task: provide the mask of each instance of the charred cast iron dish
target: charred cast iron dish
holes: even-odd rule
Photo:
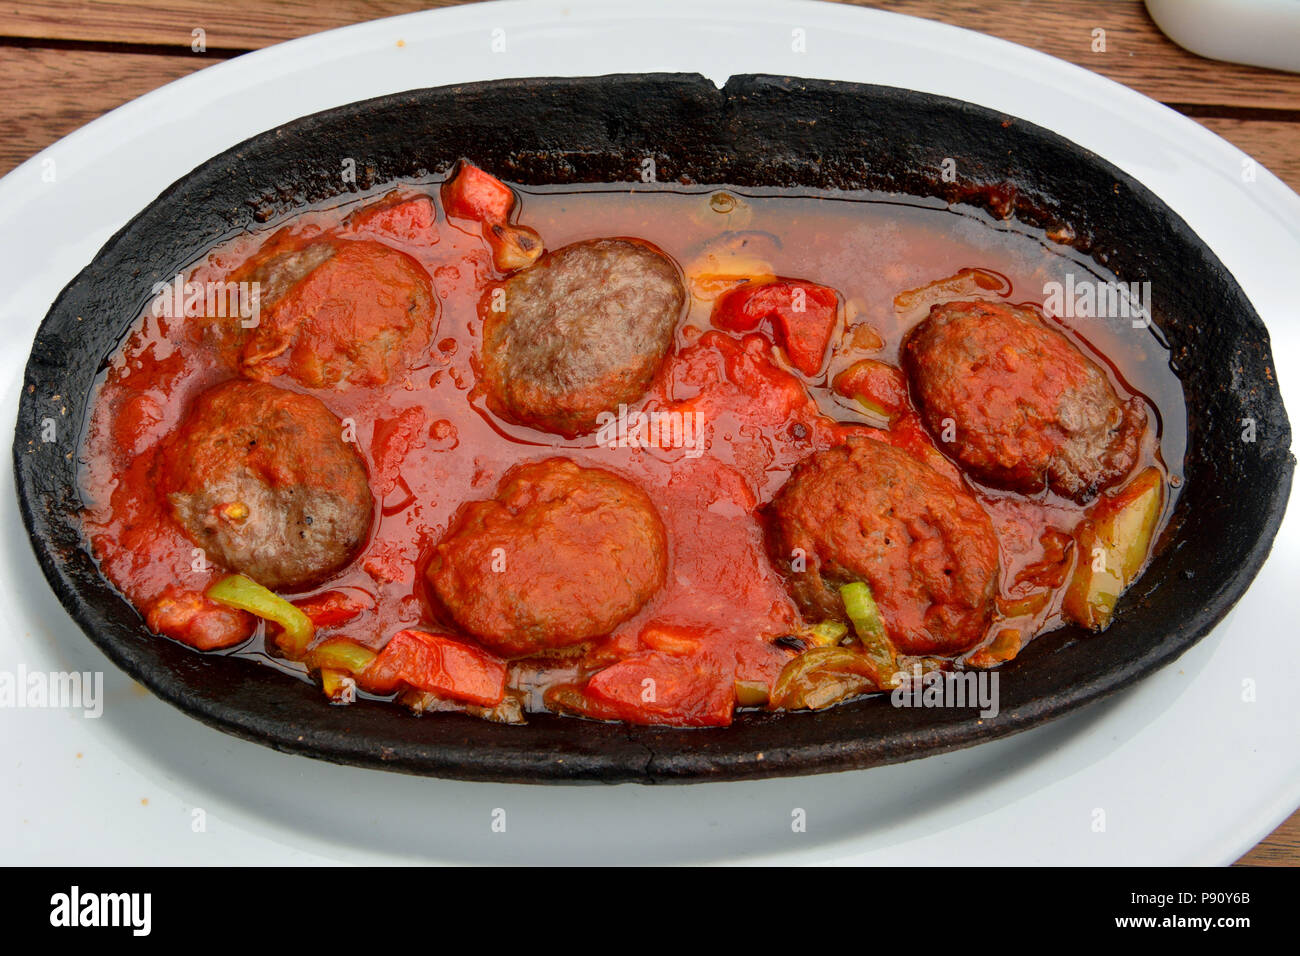
[[[894,88],[761,76],[736,76],[722,90],[694,74],[505,81],[407,92],[323,112],[264,133],[211,160],[172,186],[113,238],[58,298],[38,331],[26,371],[14,447],[18,495],[33,548],[58,598],[86,633],[119,667],[176,707],[224,731],[286,751],[343,763],[437,776],[504,781],[707,781],[864,768],[963,747],[1030,728],[1130,684],[1180,655],[1211,630],[1246,589],[1264,561],[1282,517],[1294,469],[1289,425],[1274,376],[1267,330],[1230,274],[1182,220],[1139,183],[1089,152],[1042,128],[959,101]],[[1186,391],[1189,415],[1185,484],[1152,565],[1123,599],[1111,629],[1098,637],[1070,628],[1042,636],[1001,671],[1001,714],[982,722],[968,709],[898,709],[876,697],[813,714],[741,715],[730,729],[681,731],[532,715],[527,727],[503,726],[452,713],[416,718],[387,704],[326,707],[317,688],[247,660],[199,653],[149,633],[140,616],[99,573],[82,540],[75,460],[61,444],[40,444],[40,420],[65,405],[79,432],[95,377],[157,282],[167,280],[222,236],[340,193],[340,157],[357,158],[359,188],[444,171],[463,156],[504,179],[526,184],[638,182],[643,157],[653,156],[660,182],[882,190],[982,205],[1036,226],[1070,225],[1076,245],[1126,280],[1153,279],[1154,312]],[[936,174],[944,156],[960,157],[958,183],[942,183]],[[1241,418],[1256,420],[1256,443],[1240,441]]]

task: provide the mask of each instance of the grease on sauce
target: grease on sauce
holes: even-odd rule
[[[328,590],[354,591],[369,608],[336,632],[376,649],[402,628],[439,625],[429,610],[421,574],[428,547],[444,533],[461,502],[490,496],[506,470],[523,461],[559,455],[624,474],[643,486],[658,505],[671,541],[668,583],[640,612],[576,661],[512,664],[511,685],[524,692],[528,709],[541,709],[541,692],[643,649],[648,623],[681,626],[703,635],[703,652],[743,680],[773,681],[792,653],[771,640],[798,627],[800,617],[766,555],[754,508],[770,499],[798,460],[827,440],[817,423],[822,415],[850,430],[871,425],[871,419],[828,387],[835,374],[863,355],[896,365],[901,337],[929,308],[897,309],[894,297],[967,269],[984,270],[1004,283],[1002,301],[1042,305],[1046,283],[1067,278],[1115,279],[1091,261],[1019,223],[998,221],[974,209],[862,194],[801,194],[777,190],[746,192],[674,188],[606,188],[520,189],[519,221],[539,231],[550,250],[587,237],[634,236],[655,243],[688,271],[711,256],[763,260],[777,273],[838,289],[851,325],[872,327],[855,338],[877,349],[835,355],[817,379],[802,379],[759,343],[708,329],[711,303],[693,295],[674,348],[641,409],[701,410],[706,451],[697,458],[676,450],[601,447],[592,435],[571,441],[504,423],[488,412],[476,387],[475,363],[484,293],[498,278],[483,240],[440,217],[431,231],[405,239],[376,237],[416,257],[430,274],[441,308],[433,345],[415,366],[383,387],[312,390],[353,431],[379,505],[371,539],[358,559],[334,580],[293,600]],[[178,319],[158,318],[144,305],[139,320],[105,366],[83,447],[82,482],[87,537],[104,573],[139,607],[174,582],[203,591],[221,571],[202,567],[195,549],[166,515],[151,482],[153,452],[199,391],[236,375]],[[1087,319],[1062,326],[1106,371],[1121,394],[1144,394],[1152,411],[1142,462],[1164,467],[1177,485],[1186,432],[1182,392],[1155,329],[1134,329],[1128,321]],[[1015,598],[1014,581],[1044,557],[1044,532],[1071,532],[1084,509],[1049,493],[1033,498],[971,486],[993,521],[1000,546],[1003,603]],[[281,226],[309,235],[336,228],[349,213],[386,193],[391,186],[345,204],[313,209],[253,233],[232,236],[184,273],[193,282],[221,281]],[[304,675],[303,666],[279,659],[261,633],[231,651]],[[1059,592],[1055,602],[1013,622],[1030,636],[1059,625]],[[402,191],[438,195],[436,182],[400,185]],[[761,383],[757,392],[735,387],[730,378]],[[1009,622],[995,618],[986,643]],[[303,390],[283,375],[275,385]]]

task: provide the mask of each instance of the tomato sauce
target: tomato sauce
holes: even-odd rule
[[[674,347],[644,402],[625,411],[696,413],[698,447],[607,447],[596,434],[568,440],[504,422],[487,409],[475,369],[485,297],[500,278],[482,235],[441,214],[422,223],[376,215],[344,220],[387,190],[317,208],[224,241],[184,272],[190,282],[223,281],[280,227],[305,236],[341,229],[394,246],[419,260],[432,278],[440,313],[432,345],[414,367],[382,386],[309,390],[351,429],[378,504],[369,543],[348,569],[312,592],[288,595],[295,603],[331,591],[354,595],[361,612],[320,631],[377,649],[406,628],[447,629],[432,613],[421,573],[429,551],[466,500],[489,497],[512,465],[553,456],[615,471],[647,489],[666,525],[670,546],[668,582],[636,615],[575,659],[510,663],[510,685],[523,693],[525,709],[541,709],[545,690],[561,686],[586,715],[678,724],[726,723],[713,691],[691,692],[696,683],[773,682],[793,653],[773,640],[800,627],[800,616],[766,555],[755,508],[769,500],[801,458],[856,431],[905,445],[971,487],[995,525],[1001,560],[1000,609],[984,642],[966,657],[975,665],[997,663],[986,649],[1011,624],[1030,637],[1061,624],[1059,594],[1048,605],[1016,604],[1036,581],[1054,581],[1053,533],[1068,536],[1085,512],[1081,506],[1048,493],[1032,498],[971,485],[935,448],[909,406],[889,429],[830,387],[834,377],[864,355],[896,367],[902,335],[937,301],[971,295],[1042,306],[1047,284],[1072,276],[1113,281],[1098,265],[1023,224],[1000,221],[971,208],[863,194],[596,186],[585,188],[520,188],[517,221],[539,232],[549,250],[587,237],[632,236],[652,242],[679,262],[692,295]],[[104,574],[139,608],[175,585],[201,592],[225,573],[198,561],[201,556],[170,518],[153,485],[154,454],[199,391],[238,374],[179,318],[158,317],[142,302],[141,317],[106,363],[82,449],[86,536]],[[742,333],[710,329],[710,309],[727,284],[716,275],[768,269],[839,291],[842,331],[821,370],[806,375],[785,361],[764,330]],[[1058,324],[1103,367],[1120,393],[1146,396],[1151,423],[1140,467],[1155,463],[1177,487],[1186,433],[1182,392],[1155,329],[1135,329],[1126,321],[1083,319]],[[666,655],[692,662],[681,677],[681,705],[664,698],[651,710],[615,705],[639,685],[640,670]],[[260,628],[249,641],[226,651],[305,676],[304,666],[282,658]],[[400,184],[401,193],[437,196],[436,181]],[[274,384],[303,392],[297,382],[280,375]]]

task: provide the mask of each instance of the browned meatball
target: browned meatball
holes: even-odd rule
[[[1138,459],[1147,414],[1140,398],[1121,401],[1101,368],[1084,354],[1062,333],[1049,327],[1031,310],[983,302],[954,302],[933,307],[928,318],[910,333],[902,353],[921,416],[944,450],[974,477],[992,486],[1033,494],[1047,488],[1080,502],[1129,474]]]
[[[438,600],[458,625],[492,650],[512,657],[549,652],[605,635],[636,613],[664,583],[667,563],[666,530],[653,504],[641,489],[608,470],[580,467],[568,459],[556,458],[517,466],[504,477],[494,498],[464,504],[433,554],[425,574]]]
[[[232,282],[258,283],[260,312],[257,325],[247,330],[235,319],[218,320],[217,332],[221,346],[231,352],[233,361],[244,376],[265,381],[283,373],[308,388],[382,385],[418,360],[431,341],[437,319],[437,303],[430,277],[418,261],[403,252],[373,240],[302,239],[282,231],[230,276]]]
[[[679,271],[671,259],[646,242],[623,239],[601,239],[575,243],[545,254],[536,264],[512,276],[504,285],[504,311],[486,310],[482,356],[484,381],[496,411],[517,422],[571,438],[595,428],[598,415],[641,398],[668,350],[686,298]]]
[[[774,563],[786,577],[792,595],[810,620],[848,620],[837,588],[854,580],[867,583],[881,612],[888,635],[898,649],[907,654],[955,654],[970,648],[984,636],[991,616],[999,572],[998,544],[989,518],[968,491],[900,449],[872,439],[852,437],[847,444],[815,453],[802,461],[765,510],[768,545]]]
[[[341,423],[318,399],[258,382],[230,381],[200,393],[187,417],[164,442],[159,464],[159,484],[173,515],[189,537],[221,565],[249,576],[268,588],[294,590],[325,580],[348,563],[362,547],[370,527],[373,505],[364,466],[352,445],[343,440]]]

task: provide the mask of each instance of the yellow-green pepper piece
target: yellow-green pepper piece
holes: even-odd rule
[[[328,669],[344,671],[356,675],[362,674],[378,655],[372,650],[347,639],[328,639],[327,641],[313,648],[308,656],[310,667],[323,670]]]
[[[217,603],[243,610],[279,625],[283,629],[276,641],[288,656],[298,659],[304,655],[314,635],[314,625],[307,615],[289,602],[258,583],[242,575],[234,574],[220,579],[207,590],[207,597]]]
[[[1075,531],[1076,547],[1075,568],[1062,602],[1064,616],[1091,630],[1103,630],[1110,624],[1118,598],[1134,582],[1150,554],[1158,521],[1164,505],[1164,477],[1154,465],[1145,469],[1115,494],[1101,496]]]
[[[876,667],[879,681],[882,687],[895,687],[898,681],[896,673],[896,652],[887,634],[882,617],[868,585],[860,581],[841,586],[839,592],[846,611],[858,640],[866,655]]]
[[[842,621],[822,621],[805,627],[799,631],[797,636],[806,640],[814,646],[835,646],[840,644],[848,632],[848,628]]]

